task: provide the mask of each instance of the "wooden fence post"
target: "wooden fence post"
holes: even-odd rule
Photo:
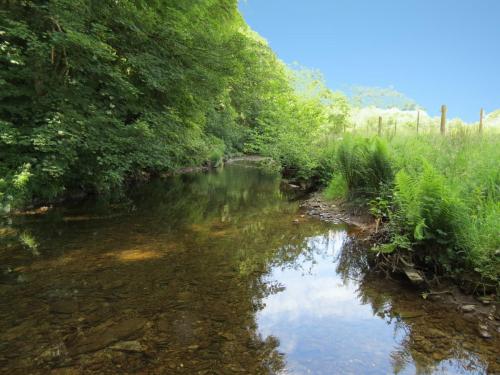
[[[446,105],[442,105],[441,108],[441,122],[440,129],[441,135],[445,135],[446,131],[446,117],[447,109]]]
[[[481,108],[480,113],[479,129],[479,133],[482,133],[483,131],[483,122],[484,110],[485,109]]]
[[[416,129],[418,135],[419,132],[419,127],[420,117],[420,113],[421,112],[417,111],[417,118]]]
[[[395,118],[394,123],[394,135],[396,135],[397,129],[397,121]]]
[[[378,121],[378,136],[380,137],[382,133],[382,118],[383,117],[379,116]]]

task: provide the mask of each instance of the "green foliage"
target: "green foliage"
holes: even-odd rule
[[[498,145],[498,135],[489,132],[487,137],[457,132],[448,137],[421,136],[417,137],[397,137],[391,141],[391,163],[396,171],[393,206],[389,212],[388,218],[391,235],[391,242],[385,249],[406,251],[411,248],[413,260],[429,269],[439,269],[443,274],[458,275],[464,272],[477,272],[485,282],[496,284],[500,275],[500,261],[496,252],[500,246],[500,209],[499,205],[500,175],[496,164],[500,157]]]
[[[317,164],[315,171],[316,176],[319,180],[322,185],[328,185],[333,177],[334,178],[337,174],[338,167],[337,166],[337,154],[339,143],[334,140],[330,140],[322,144],[316,144],[313,150],[310,150],[314,153]]]
[[[286,169],[305,179],[314,175],[319,162],[311,147],[321,131],[327,138],[345,128],[350,106],[344,95],[330,91],[319,74],[304,69],[292,70],[279,61],[265,41],[247,26],[238,12],[236,0],[131,2],[71,0],[4,2],[0,14],[0,157],[2,165],[1,201],[19,205],[34,199],[51,199],[75,190],[110,194],[117,191],[131,178],[144,172],[155,173],[208,162],[217,163],[224,154],[257,153],[273,157]],[[30,176],[22,190],[13,185],[14,177],[28,164]]]
[[[30,170],[32,165],[28,164],[21,165],[17,171],[10,171],[5,168],[0,167],[0,175],[4,177],[0,177],[0,216],[10,213],[12,207],[15,206],[24,200],[27,193],[27,186],[32,176]]]
[[[332,200],[339,199],[343,199],[347,197],[347,187],[346,182],[342,175],[336,174],[330,181],[324,191],[324,196],[328,199]]]
[[[273,128],[285,129],[292,118],[299,133],[307,131],[299,124],[318,108],[307,109],[295,119],[301,111],[288,70],[277,58],[264,41],[249,29],[238,12],[236,0],[131,2],[70,0],[41,1],[3,2],[0,14],[0,159],[1,163],[0,202],[4,208],[12,204],[19,205],[32,199],[51,199],[73,190],[108,193],[118,190],[129,179],[142,172],[155,173],[211,161],[218,162],[224,153],[238,153],[244,149],[265,150],[289,164],[302,164],[305,160],[282,144],[300,139],[300,135],[290,136],[281,131],[276,147],[258,143],[273,138]],[[16,185],[15,181],[23,176],[23,170],[29,170],[29,178]]]
[[[392,198],[393,198],[391,193],[389,189],[386,190],[389,190],[386,194],[382,194],[376,197],[369,202],[369,210],[372,215],[376,218],[381,220],[385,220],[389,218],[391,213],[392,205]]]
[[[246,152],[254,152],[273,157],[280,162],[286,171],[301,179],[309,179],[325,171],[321,164],[324,159],[321,149],[327,143],[341,132],[348,117],[349,107],[346,97],[339,93],[335,93],[327,88],[322,77],[316,72],[304,69],[296,70],[284,69],[289,83],[287,90],[282,90],[263,103],[263,109],[257,118],[257,126],[252,129],[251,137],[246,145]]]
[[[498,252],[500,248],[500,235],[499,231],[500,223],[500,204],[498,200],[487,199],[478,206],[471,213],[469,220],[464,223],[464,229],[460,240],[464,242],[464,246],[467,250],[467,256],[468,266],[472,268],[487,280],[498,281],[499,277],[500,259]]]
[[[453,227],[455,222],[456,210],[460,208],[460,202],[454,198],[452,193],[445,183],[444,177],[428,164],[424,162],[422,172],[417,175],[411,176],[403,170],[396,175],[396,180],[395,195],[399,208],[404,216],[403,218],[404,224],[408,226],[407,230],[415,241],[420,241],[433,240],[440,244],[448,244],[454,242],[453,234],[456,232]]]
[[[500,275],[500,261],[497,252],[500,247],[500,172],[497,164],[500,158],[499,136],[494,132],[487,132],[482,136],[466,131],[455,131],[446,137],[428,135],[412,136],[395,136],[388,142],[375,137],[365,138],[354,135],[345,135],[340,141],[330,143],[323,150],[324,159],[319,158],[320,162],[331,173],[320,172],[330,180],[324,193],[327,198],[334,199],[344,197],[367,205],[371,214],[377,219],[388,224],[388,242],[374,247],[374,251],[388,255],[404,253],[415,264],[428,272],[459,277],[465,273],[476,273],[484,283],[497,286]]]
[[[395,194],[396,211],[391,217],[392,223],[402,235],[406,236],[411,244],[419,250],[416,255],[420,260],[431,265],[436,263],[457,271],[464,266],[458,262],[463,261],[461,244],[458,239],[462,230],[462,222],[465,218],[463,214],[465,207],[461,201],[447,184],[445,178],[431,166],[423,161],[422,172],[412,175],[403,170],[396,175]]]
[[[339,146],[338,153],[338,165],[340,172],[345,180],[350,197],[374,197],[387,185],[392,183],[393,175],[392,168],[389,159],[388,151],[386,143],[382,140],[377,138],[369,139],[354,137],[346,137]]]

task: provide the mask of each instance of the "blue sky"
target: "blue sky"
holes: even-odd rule
[[[328,86],[334,89],[344,89],[353,85],[387,87],[391,86],[410,97],[434,115],[438,113],[441,104],[447,104],[449,117],[460,117],[467,121],[476,121],[481,106],[488,112],[500,108],[500,0],[260,0],[240,0],[240,9],[248,24],[265,38],[279,57],[287,63],[297,62],[307,67],[321,70],[325,76]]]

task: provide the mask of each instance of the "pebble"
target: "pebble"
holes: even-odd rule
[[[434,328],[429,328],[427,331],[427,336],[432,338],[441,337],[446,337],[446,334],[442,331],[438,329]]]
[[[461,308],[462,312],[466,313],[470,313],[475,311],[476,308],[475,305],[465,305],[461,306]]]
[[[492,337],[492,335],[488,332],[488,328],[486,325],[482,324],[480,324],[478,328],[480,337],[484,338],[485,339],[491,339]]]
[[[435,351],[432,355],[433,359],[437,361],[440,361],[444,359],[445,357],[442,353],[436,352]]]
[[[71,355],[77,355],[96,351],[127,338],[141,331],[147,321],[142,318],[133,318],[121,321],[116,323],[109,321],[102,324],[89,330],[83,335],[78,336],[72,343],[71,347],[68,348]]]
[[[492,336],[489,332],[484,330],[480,330],[479,333],[480,336],[485,339],[491,339],[492,337]]]
[[[480,298],[480,302],[481,301],[483,305],[489,305],[491,304],[491,300],[487,298]]]

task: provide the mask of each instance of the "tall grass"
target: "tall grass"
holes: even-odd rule
[[[347,137],[341,144],[338,149],[338,168],[346,183],[350,198],[359,197],[369,197],[376,196],[382,187],[392,181],[393,177],[392,167],[389,162],[387,144],[378,138],[367,139],[351,137]]]
[[[390,242],[378,249],[387,252],[408,252],[413,262],[427,271],[458,277],[468,274],[476,274],[486,283],[498,285],[500,274],[500,257],[498,251],[500,247],[500,143],[498,134],[487,133],[482,136],[466,131],[457,130],[445,137],[433,135],[410,136],[406,135],[396,136],[387,141],[375,137],[369,138],[350,136],[343,139],[337,149],[336,160],[336,170],[327,189],[327,196],[335,196],[335,187],[345,185],[348,199],[364,198],[378,217],[387,218]]]

